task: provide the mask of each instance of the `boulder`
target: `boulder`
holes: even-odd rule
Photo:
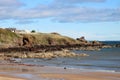
[[[88,42],[85,38],[83,35],[82,37],[75,39],[81,42],[87,43]]]

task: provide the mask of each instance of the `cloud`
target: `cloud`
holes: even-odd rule
[[[24,4],[22,3],[17,0],[0,0],[0,7],[11,7],[20,6]]]
[[[61,3],[68,4],[74,4],[85,3],[89,3],[87,2],[91,3],[96,2],[96,3],[105,2],[107,0],[54,0],[54,3],[61,4]]]
[[[54,21],[65,22],[103,22],[116,21],[120,21],[120,9],[119,8],[115,9],[102,9],[88,8],[80,7],[77,7],[73,8],[67,8],[61,11],[63,13],[61,15],[57,16],[53,19]]]
[[[120,21],[120,10],[119,8],[115,9],[98,9],[92,8],[76,7],[61,7],[63,8],[56,7],[52,8],[52,6],[47,6],[43,8],[42,6],[42,8],[40,7],[27,10],[19,10],[13,13],[13,17],[15,18],[30,19],[39,18],[37,19],[42,18],[52,18],[53,21],[62,22],[103,22],[116,21]]]
[[[66,23],[67,22],[105,22],[116,21],[120,21],[120,8],[115,8],[117,9],[113,8],[114,9],[105,8],[97,9],[99,8],[82,7],[71,5],[66,5],[60,6],[55,4],[53,5],[52,3],[48,5],[40,5],[33,8],[21,8],[23,3],[22,3],[17,0],[1,0],[0,3],[1,4],[3,5],[1,6],[0,7],[0,20],[9,19],[17,20],[18,22],[16,23],[23,23],[23,24],[27,22],[28,24],[28,22],[32,22],[33,19],[37,19],[48,18],[52,20],[53,21]],[[54,1],[58,1],[70,3],[74,1],[75,3],[80,2],[102,2],[106,0],[56,0]],[[21,19],[24,21],[19,21]],[[28,18],[28,21],[25,21],[27,20]],[[25,20],[23,20],[24,18]],[[13,6],[15,7],[12,7]]]
[[[28,20],[23,20],[25,19],[16,21],[16,24],[31,24],[36,22],[38,21]]]
[[[23,7],[21,6],[25,5],[17,0],[0,0],[0,20],[9,19],[13,19],[12,13],[17,10],[17,9]]]

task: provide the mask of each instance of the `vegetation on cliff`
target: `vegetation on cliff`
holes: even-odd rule
[[[79,43],[80,42],[72,38],[65,36],[63,36],[57,33],[37,33],[23,34],[19,33],[21,34],[17,33],[15,33],[5,29],[0,29],[0,43],[3,44],[9,44],[13,46],[13,45],[17,46],[20,45],[18,46],[33,45],[66,45]]]
[[[78,43],[78,41],[69,37],[64,36],[56,34],[46,33],[39,33],[35,34],[22,34],[23,38],[25,39],[25,38],[29,40],[27,41],[26,46],[28,44],[41,45],[63,45],[74,44]]]
[[[59,57],[70,57],[85,56],[89,56],[85,54],[80,54],[80,55],[67,51],[70,50],[74,49],[77,50],[99,50],[99,45],[96,41],[92,42],[87,41],[84,37],[82,37],[75,39],[65,36],[60,35],[59,33],[54,33],[56,32],[52,33],[16,33],[8,30],[2,29],[0,29],[0,53],[3,53],[0,55],[4,55],[2,56],[9,58],[7,57],[28,58],[47,58],[49,59]],[[54,51],[63,51],[59,53],[60,52],[55,53]],[[93,43],[94,44],[98,44],[98,45],[94,47]],[[33,54],[34,53],[36,54]]]
[[[12,32],[9,30],[4,29],[0,29],[0,44],[2,45],[3,44],[7,44],[5,45],[11,44],[11,45],[15,43],[19,37],[16,33]]]
[[[7,47],[11,47],[24,46],[28,46],[30,47],[36,45],[49,45],[49,46],[53,45],[51,46],[56,45],[67,45],[67,46],[79,44],[82,45],[90,45],[88,46],[96,45],[98,46],[102,44],[97,42],[96,41],[92,42],[87,41],[84,37],[85,36],[83,36],[79,38],[75,39],[65,36],[61,35],[58,33],[52,32],[54,33],[16,33],[9,30],[4,29],[0,29],[0,48],[2,44],[2,48],[4,43],[5,47],[7,44]]]

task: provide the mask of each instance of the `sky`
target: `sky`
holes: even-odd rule
[[[87,40],[120,40],[120,0],[0,0],[0,27],[2,28],[6,28],[10,27],[15,28],[22,30],[35,30],[38,32],[49,33],[53,32],[57,32],[63,35],[68,36],[74,38],[78,38],[84,35]]]

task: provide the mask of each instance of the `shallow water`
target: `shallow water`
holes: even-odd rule
[[[41,65],[50,66],[65,67],[72,68],[87,69],[100,70],[113,71],[120,72],[120,48],[105,48],[107,49],[103,49],[99,51],[72,51],[76,53],[76,54],[85,53],[91,55],[87,57],[82,57],[66,58],[54,58],[50,60],[44,59],[23,59],[22,62],[26,64],[30,64]]]
[[[95,69],[94,68],[106,70],[111,70],[120,71],[120,48],[105,48],[107,49],[103,49],[100,51],[74,51],[77,53],[82,53],[80,52],[87,53],[91,56],[87,57],[80,58],[81,62],[81,64],[79,65],[86,67],[91,68]]]

